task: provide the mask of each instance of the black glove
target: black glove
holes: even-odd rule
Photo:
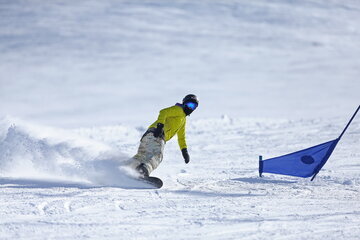
[[[154,137],[158,138],[162,133],[163,131],[164,124],[160,123],[159,124],[158,122],[157,127],[154,132],[154,134],[153,132]]]
[[[190,160],[190,157],[188,153],[187,148],[185,148],[181,150],[182,152],[182,154],[186,164],[188,164]]]

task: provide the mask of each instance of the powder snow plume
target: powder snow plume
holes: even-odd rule
[[[0,176],[2,177],[36,179],[60,179],[63,181],[77,181],[85,184],[126,187],[132,184],[129,175],[135,175],[132,171],[123,166],[129,158],[129,157],[105,144],[89,139],[85,138],[61,129],[33,125],[20,120],[16,120],[6,117],[0,121]]]

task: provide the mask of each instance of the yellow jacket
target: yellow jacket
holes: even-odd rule
[[[165,136],[165,141],[169,141],[176,133],[178,138],[178,143],[180,147],[180,149],[187,148],[185,136],[186,115],[183,110],[181,106],[176,105],[171,107],[163,109],[160,112],[157,121],[152,124],[149,128],[156,128],[158,123],[164,124],[164,128],[163,128]]]

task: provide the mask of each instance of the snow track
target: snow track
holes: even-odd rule
[[[103,186],[99,187],[88,185],[89,181],[73,183],[62,180],[9,178],[2,177],[0,181],[1,193],[1,203],[0,208],[3,216],[0,222],[0,236],[4,239],[39,239],[44,238],[65,239],[69,238],[116,239],[120,238],[133,239],[168,239],[170,235],[177,239],[239,239],[293,239],[357,239],[360,234],[358,227],[360,223],[359,187],[360,181],[359,166],[356,162],[359,156],[352,151],[359,146],[360,132],[358,118],[354,123],[324,168],[313,182],[303,179],[266,174],[262,179],[257,176],[257,155],[243,146],[251,145],[253,149],[265,149],[262,145],[271,138],[272,154],[280,154],[323,141],[341,129],[344,119],[333,119],[333,124],[329,125],[323,121],[276,121],[257,119],[233,119],[226,117],[218,119],[198,120],[189,124],[188,138],[191,143],[191,152],[192,159],[190,165],[184,165],[176,141],[168,142],[164,162],[153,174],[164,179],[164,187],[159,190],[134,190]],[[97,141],[96,136],[104,141],[106,146],[116,146],[118,141],[114,140],[111,133],[108,138],[102,134],[105,128],[73,130],[73,134],[80,134],[79,138],[92,137],[93,141]],[[128,144],[128,153],[136,150],[137,141]],[[124,126],[118,127],[112,126],[112,133],[123,132]],[[286,132],[288,141],[287,145],[278,144]],[[212,131],[203,131],[208,125],[220,126]],[[222,138],[215,137],[222,133]]]

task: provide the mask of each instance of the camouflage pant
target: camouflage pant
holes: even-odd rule
[[[160,138],[156,138],[154,137],[152,132],[147,132],[149,133],[145,134],[141,140],[138,150],[137,154],[132,158],[132,162],[131,164],[133,168],[135,168],[142,163],[144,163],[149,173],[156,169],[161,162],[163,158],[163,154],[165,143],[164,139]]]

